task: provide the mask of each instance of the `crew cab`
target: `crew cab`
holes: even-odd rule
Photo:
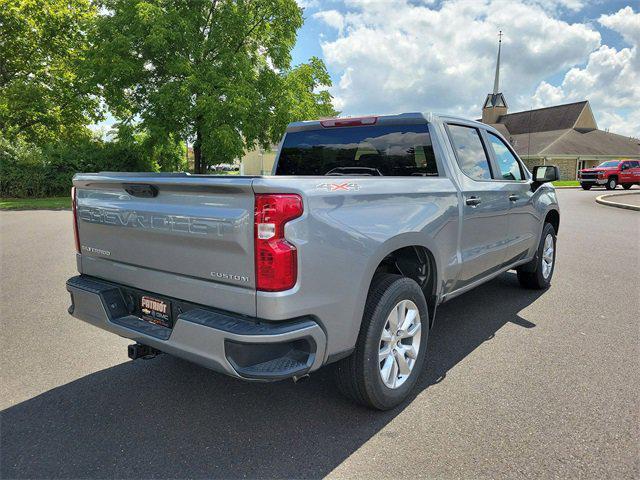
[[[640,161],[634,160],[613,160],[606,161],[594,168],[581,169],[578,173],[578,180],[581,186],[585,190],[590,190],[594,185],[605,186],[607,190],[614,190],[620,184],[625,189],[629,189],[634,185],[640,185]]]
[[[131,359],[168,353],[241,379],[259,381],[300,379],[326,365],[333,364],[339,388],[354,401],[378,409],[390,409],[404,400],[412,389],[425,362],[427,338],[436,318],[437,306],[513,268],[523,288],[546,289],[554,273],[560,213],[552,181],[558,178],[557,166],[534,167],[532,175],[502,135],[489,125],[448,116],[411,113],[395,115],[299,122],[287,126],[271,176],[229,176],[146,173],[78,173],[73,180],[73,208],[78,275],[69,279],[66,286],[71,296],[70,315],[135,342],[128,348]],[[487,316],[500,305],[487,306]]]

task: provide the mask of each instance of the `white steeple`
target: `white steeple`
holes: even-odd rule
[[[500,72],[501,48],[502,37],[503,35],[502,31],[500,30],[498,35],[499,39],[498,51],[496,65],[493,92],[488,94],[485,100],[482,111],[482,121],[485,123],[493,124],[498,122],[500,117],[506,114],[508,106],[504,97],[500,90],[499,78]]]
[[[499,42],[497,59],[496,66],[495,77],[494,81],[493,94],[495,95],[499,93],[499,80],[500,66],[501,46],[502,32],[500,29],[499,34]]]

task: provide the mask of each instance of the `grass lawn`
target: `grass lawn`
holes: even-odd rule
[[[552,183],[555,186],[573,186],[577,187],[581,185],[580,184],[578,181],[556,181]]]
[[[71,209],[71,197],[50,197],[48,198],[27,198],[23,199],[11,198],[0,198],[0,210],[21,210],[44,209]]]

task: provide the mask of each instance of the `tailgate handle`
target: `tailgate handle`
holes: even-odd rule
[[[124,184],[123,187],[126,192],[131,195],[137,197],[142,197],[147,198],[156,197],[158,194],[158,189],[155,185],[145,184]]]

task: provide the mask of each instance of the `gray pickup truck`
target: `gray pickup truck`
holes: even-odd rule
[[[447,116],[415,113],[292,123],[282,139],[272,176],[221,176],[180,174],[118,173],[77,174],[73,181],[73,211],[79,275],[68,280],[70,315],[136,342],[128,347],[132,359],[165,352],[241,379],[262,381],[303,378],[324,365],[333,364],[339,388],[355,401],[377,409],[390,409],[406,399],[424,365],[429,330],[433,327],[438,305],[512,268],[525,288],[548,288],[553,274],[560,216],[555,190],[549,182],[558,179],[557,166],[539,166],[530,173],[504,138],[488,125]]]

